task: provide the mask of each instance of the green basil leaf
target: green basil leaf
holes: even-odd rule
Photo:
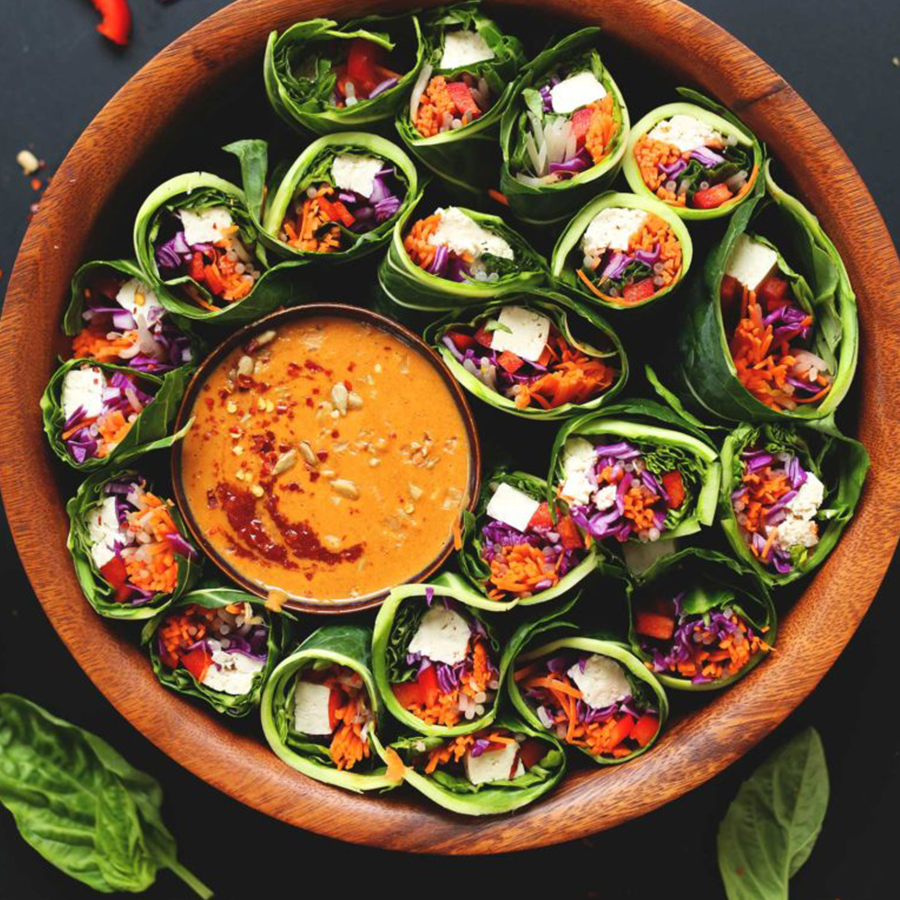
[[[772,755],[741,787],[720,825],[717,839],[718,861],[728,900],[787,900],[789,880],[807,860],[819,835],[828,804],[829,780],[823,746],[817,731],[809,727]]]

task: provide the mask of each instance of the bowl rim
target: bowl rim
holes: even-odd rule
[[[164,752],[210,784],[262,812],[320,834],[381,848],[426,853],[473,854],[523,850],[583,837],[650,812],[714,777],[772,731],[817,685],[852,636],[875,595],[892,556],[900,526],[900,505],[895,501],[900,477],[900,420],[893,411],[900,407],[900,262],[878,209],[856,170],[831,133],[790,86],[746,46],[703,15],[676,0],[493,0],[498,5],[527,6],[602,26],[606,36],[649,55],[677,81],[697,82],[742,118],[783,164],[841,252],[860,300],[863,360],[858,377],[859,436],[874,462],[856,515],[836,548],[780,623],[779,654],[702,708],[674,723],[651,752],[625,767],[574,772],[543,801],[505,818],[463,819],[396,793],[374,798],[356,795],[304,778],[279,762],[258,739],[234,732],[224,722],[168,692],[151,677],[143,653],[83,603],[66,550],[67,523],[55,461],[46,446],[36,407],[59,346],[58,324],[70,278],[88,249],[90,232],[104,206],[132,171],[147,162],[173,122],[197,105],[228,69],[258,59],[270,31],[338,8],[332,0],[237,0],[183,34],[134,75],[90,123],[57,171],[26,234],[10,279],[0,325],[5,338],[0,358],[0,483],[14,540],[31,583],[52,624],[82,668],[117,709]],[[338,7],[342,17],[410,8],[404,0],[346,0]],[[416,7],[439,5],[442,0],[421,0]],[[245,764],[236,777],[233,760],[236,756]]]
[[[462,418],[469,446],[468,499],[463,509],[471,513],[477,507],[481,482],[481,462],[480,439],[472,410],[461,387],[437,353],[407,327],[372,310],[343,303],[317,301],[299,306],[275,310],[231,333],[211,350],[196,368],[182,398],[173,429],[176,433],[185,425],[211,372],[232,352],[254,334],[285,323],[315,317],[339,317],[370,323],[412,348],[436,371],[447,388]],[[213,547],[198,524],[184,491],[181,462],[184,444],[178,440],[170,452],[170,473],[175,502],[192,537],[208,558],[229,578],[247,591],[266,600],[278,586],[267,589],[243,574]],[[396,585],[391,585],[359,597],[320,601],[288,594],[283,607],[295,611],[328,616],[354,613],[379,606]],[[454,537],[450,534],[433,561],[402,583],[424,582],[441,567],[454,549]]]

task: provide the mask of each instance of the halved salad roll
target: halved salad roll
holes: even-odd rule
[[[575,522],[596,540],[613,547],[629,542],[654,542],[690,535],[713,523],[720,480],[720,466],[715,449],[700,436],[675,427],[663,427],[655,422],[681,424],[675,415],[651,401],[637,400],[572,420],[562,427],[554,443],[549,477],[558,497],[566,503]]]
[[[593,311],[562,296],[544,291],[539,295],[510,297],[505,303],[491,303],[467,321],[459,321],[460,315],[455,313],[426,329],[425,338],[437,348],[453,375],[471,393],[495,407],[527,418],[554,419],[601,407],[613,399],[626,384],[629,368],[622,343],[610,326]]]
[[[514,213],[523,220],[538,224],[549,224],[566,219],[612,181],[620,168],[628,140],[629,119],[623,96],[603,64],[597,49],[599,28],[593,27],[579,30],[541,53],[528,65],[516,86],[514,95],[502,119],[500,140],[503,157],[500,187]]]
[[[513,93],[515,79],[526,61],[519,38],[504,33],[492,20],[480,13],[478,2],[467,2],[437,10],[423,19],[423,30],[426,47],[425,60],[407,104],[401,106],[396,119],[397,131],[412,153],[441,178],[466,191],[478,191],[494,185],[500,160],[497,142],[500,118]]]
[[[379,285],[391,301],[402,307],[432,311],[444,311],[466,305],[480,303],[514,292],[527,291],[543,284],[546,278],[546,263],[534,249],[499,217],[460,207],[438,208],[431,214],[408,224],[412,216],[411,208],[395,225],[391,245],[378,270]]]
[[[602,765],[621,764],[646,752],[657,740],[668,715],[668,702],[662,685],[641,661],[622,643],[574,633],[569,623],[561,623],[555,615],[522,625],[511,638],[508,651],[510,657],[506,680],[507,689],[513,705],[527,723],[556,736],[563,744],[575,747]]]
[[[146,199],[139,210],[134,225],[135,252],[145,278],[150,281],[161,304],[171,312],[190,319],[199,319],[224,325],[243,324],[281,306],[294,305],[304,298],[304,291],[296,279],[295,264],[286,263],[268,270],[263,248],[243,191],[234,185],[212,174],[197,172],[174,177],[156,188]]]
[[[224,148],[240,158],[248,206],[260,226],[262,243],[281,255],[299,259],[342,262],[371,253],[389,240],[394,222],[418,197],[418,182],[416,169],[409,157],[396,145],[378,136],[359,132],[346,132],[322,137],[310,144],[300,155],[266,197],[264,191],[267,167],[267,144],[258,140],[239,141]]]
[[[486,479],[474,514],[467,512],[463,514],[462,545],[458,555],[461,570],[477,588],[500,606],[532,605],[548,601],[567,593],[591,573],[600,564],[592,538],[584,534],[562,507],[557,504],[552,514],[546,499],[548,492],[545,480],[525,473],[497,470]]]
[[[624,172],[631,189],[638,195],[655,197],[667,205],[683,219],[708,219],[728,215],[749,196],[759,176],[763,161],[763,150],[755,136],[728,110],[701,94],[680,87],[678,91],[688,102],[670,103],[650,111],[633,127],[624,164]]]
[[[726,556],[713,551],[690,548],[660,561],[648,571],[630,601],[630,640],[632,648],[665,687],[682,690],[701,691],[723,688],[742,677],[763,660],[774,644],[776,628],[776,614],[768,590],[760,578]]]
[[[446,736],[470,733],[490,725],[496,715],[503,674],[498,643],[464,591],[452,591],[441,585],[412,584],[394,589],[381,607],[374,626],[373,647],[373,667],[375,679],[388,710],[404,725],[422,734]],[[494,605],[485,599],[483,605]]]
[[[99,471],[85,479],[66,507],[70,522],[67,546],[72,556],[77,577],[87,600],[98,614],[110,618],[135,620],[149,618],[178,599],[198,577],[200,565],[199,554],[185,537],[186,529],[174,503],[153,492],[143,477],[133,470],[111,474]]]
[[[261,599],[236,589],[211,586],[190,592],[144,626],[142,643],[147,645],[153,671],[161,684],[176,692],[203,700],[220,713],[235,717],[247,716],[259,704],[263,688],[285,649],[287,634],[282,614],[270,613]]]
[[[387,750],[388,754],[396,754],[402,766],[404,780],[439,806],[462,815],[490,815],[513,811],[533,802],[553,788],[565,773],[565,753],[556,738],[511,716],[502,716],[490,726],[475,732],[451,738],[419,735],[405,737],[393,742]]]
[[[684,401],[702,417],[710,414],[734,421],[767,421],[826,418],[838,407],[852,384],[858,357],[858,324],[855,296],[839,254],[815,218],[799,201],[779,189],[765,166],[765,182],[771,202],[763,206],[760,190],[733,217],[723,239],[707,260],[703,282],[695,284],[686,308],[684,325],[678,333],[673,374]]]
[[[185,367],[168,371],[161,376],[109,363],[72,359],[62,364],[52,376],[40,401],[45,432],[54,453],[74,469],[89,470],[124,463],[152,450],[168,447],[183,435],[168,433],[190,373]]]
[[[558,283],[593,301],[616,310],[641,307],[658,300],[676,288],[687,274],[692,258],[692,242],[688,231],[678,216],[659,202],[635,194],[607,192],[590,201],[571,221],[557,240],[551,259],[551,274]]]
[[[335,20],[319,18],[297,23],[279,35],[274,30],[269,37],[264,58],[264,80],[267,94],[275,112],[291,126],[322,134],[371,126],[391,118],[405,99],[422,63],[424,47],[417,15],[402,14],[395,16],[371,16],[338,24]]]
[[[279,758],[297,771],[320,781],[354,791],[385,790],[400,784],[400,777],[389,777],[381,760],[384,750],[376,735],[382,724],[383,711],[371,669],[371,629],[353,624],[336,624],[319,628],[276,668],[266,684],[261,703],[261,721],[266,740]]]
[[[135,262],[129,260],[97,261],[86,262],[79,268],[72,281],[71,298],[63,320],[63,332],[72,339],[72,357],[116,363],[140,371],[160,373],[196,362],[197,349],[191,337],[177,325],[158,299],[154,291]]]
[[[869,467],[869,456],[860,442],[841,435],[836,429],[769,424],[757,426],[741,425],[725,439],[721,454],[723,478],[720,502],[720,521],[733,551],[771,585],[787,584],[811,572],[831,552],[855,510]]]

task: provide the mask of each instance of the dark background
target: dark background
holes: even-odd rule
[[[895,882],[896,811],[900,804],[900,756],[895,701],[887,686],[895,683],[900,565],[897,557],[872,609],[844,654],[816,691],[777,732],[736,765],[695,792],[653,814],[589,839],[517,856],[468,858],[411,857],[346,845],[293,829],[255,812],[217,792],[164,756],[117,714],[76,665],[44,617],[19,564],[4,519],[0,523],[0,581],[4,588],[4,623],[0,630],[0,689],[21,693],[105,737],[136,765],[158,777],[165,789],[165,819],[179,841],[182,861],[226,899],[261,891],[298,893],[319,887],[361,893],[384,888],[432,894],[501,888],[503,894],[536,893],[546,887],[564,897],[723,896],[715,864],[715,828],[739,785],[765,756],[804,726],[815,725],[822,735],[830,767],[832,795],[823,833],[811,858],[791,884],[791,897],[851,900],[880,896]],[[94,32],[95,16],[88,0],[0,0],[4,23],[0,31],[0,292],[4,290],[36,194],[14,161],[18,150],[30,146],[49,166],[37,175],[45,181],[91,118],[122,83],[163,46],[224,3],[219,0],[131,1],[135,29],[128,49],[118,51]],[[749,45],[798,90],[836,135],[865,179],[895,237],[900,234],[900,192],[896,191],[900,85],[900,4],[893,0],[694,0],[693,4]],[[0,809],[0,900],[90,897],[94,893],[60,874],[20,840],[10,816]],[[165,871],[147,897],[174,900],[193,895]]]

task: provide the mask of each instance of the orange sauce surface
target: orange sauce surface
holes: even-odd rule
[[[182,447],[182,482],[186,504],[204,538],[236,571],[262,588],[302,599],[333,600],[363,597],[414,578],[438,557],[469,499],[470,446],[464,420],[447,385],[429,360],[393,335],[370,324],[347,318],[326,316],[284,324],[237,349],[210,372],[189,414],[196,417]]]

